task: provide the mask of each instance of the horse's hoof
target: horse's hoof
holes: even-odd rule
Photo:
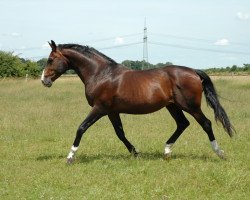
[[[171,153],[165,153],[164,155],[164,159],[167,160],[169,160],[171,157]]]
[[[67,164],[72,164],[74,160],[73,158],[67,158]]]
[[[139,157],[140,154],[136,151],[132,151],[134,152],[131,152],[131,155],[136,158]]]
[[[139,154],[134,147],[133,147],[130,153],[131,153],[132,156],[137,157],[139,156]]]
[[[225,160],[226,158],[225,154],[223,150],[220,150],[215,153],[217,154],[219,158]]]
[[[140,152],[136,152],[134,155],[135,158],[140,158],[141,156]]]

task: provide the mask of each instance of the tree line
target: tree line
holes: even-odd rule
[[[37,61],[33,61],[22,58],[16,55],[13,55],[13,53],[9,52],[0,51],[0,77],[25,77],[27,74],[29,77],[33,77],[35,78],[41,75],[42,71],[46,65],[47,63],[47,58],[44,58]],[[219,74],[217,75],[224,74],[232,73],[237,74],[250,74],[250,64],[245,64],[241,67],[240,67],[236,65],[230,66],[232,67],[220,68],[209,68],[205,70],[208,74]],[[148,69],[157,68],[169,65],[173,65],[172,64],[171,62],[162,63],[154,64],[156,65],[143,61],[138,61],[126,60],[120,63],[129,68],[136,70]],[[76,73],[72,70],[67,71],[68,74],[72,74]]]
[[[244,64],[242,65],[244,66],[240,67],[236,65],[230,66],[232,67],[218,68],[210,68],[203,70],[206,71],[208,74],[213,75],[222,75],[227,74],[244,75],[250,75],[250,64]]]

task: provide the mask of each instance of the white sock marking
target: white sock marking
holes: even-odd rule
[[[76,147],[72,146],[71,149],[72,151],[76,152],[78,149],[78,147]]]
[[[173,151],[171,149],[174,143],[170,143],[172,144],[167,144],[165,145],[164,154],[169,154]]]
[[[216,140],[213,140],[211,143],[212,147],[215,152],[218,152],[220,149],[218,145]]]
[[[73,152],[69,152],[68,157],[67,155],[67,159],[73,158],[74,154]]]
[[[78,147],[76,147],[72,146],[70,151],[67,157],[68,159],[73,158],[73,157],[75,153],[78,149]]]
[[[220,147],[218,145],[216,140],[213,140],[211,143],[212,147],[214,151],[220,158],[224,158],[224,151],[220,149]]]

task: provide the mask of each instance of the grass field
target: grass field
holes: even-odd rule
[[[66,157],[72,144],[78,126],[86,116],[90,109],[86,102],[83,85],[78,78],[62,78],[56,81],[50,89],[43,87],[39,80],[0,80],[0,199],[96,199],[192,199],[232,199],[236,200],[249,199],[250,193],[250,77],[219,77],[213,78],[223,105],[236,129],[237,135],[231,140],[220,124],[216,125],[212,110],[203,102],[203,111],[212,121],[215,134],[218,142],[227,155],[227,160],[221,160],[213,153],[206,135],[197,123],[188,114],[187,116],[191,124],[177,142],[171,159],[167,161],[163,159],[163,145],[175,129],[175,123],[166,109],[147,115],[136,116],[126,115],[121,116],[127,137],[141,153],[139,158],[134,158],[129,155],[126,149],[116,136],[110,123],[105,116],[87,131],[82,141],[74,164],[69,166],[66,163]]]

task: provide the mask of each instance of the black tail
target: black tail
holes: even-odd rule
[[[222,124],[225,130],[229,135],[231,137],[232,137],[234,130],[233,126],[232,126],[226,113],[224,109],[221,105],[219,101],[217,93],[211,80],[208,75],[204,72],[200,70],[195,70],[196,72],[200,77],[202,81],[203,91],[204,91],[207,103],[211,108],[213,108],[215,116],[215,121],[219,120]]]

